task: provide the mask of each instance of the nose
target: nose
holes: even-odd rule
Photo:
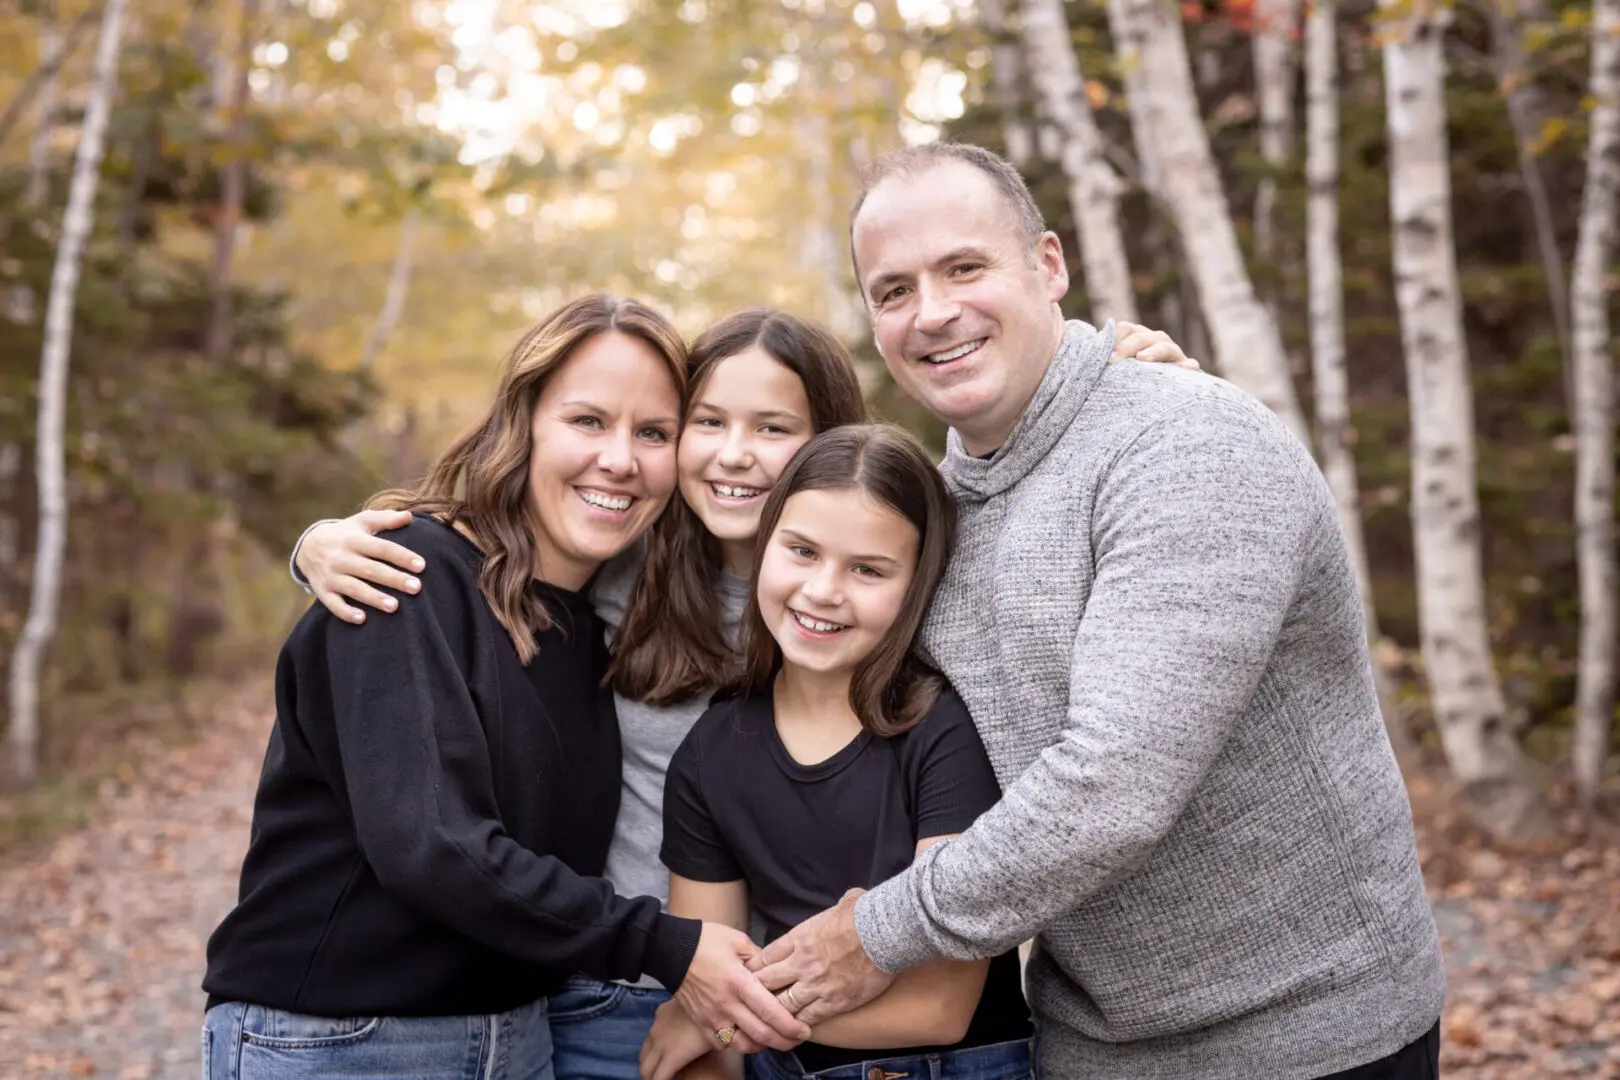
[[[752,458],[745,435],[740,426],[734,424],[728,431],[717,456],[717,461],[723,468],[739,470],[748,468],[752,463]]]
[[[598,467],[606,474],[617,477],[630,476],[636,469],[633,435],[628,429],[617,429],[607,435],[599,450]]]
[[[836,607],[841,600],[841,591],[839,583],[838,568],[828,562],[821,562],[802,584],[801,591],[806,599],[820,607]]]
[[[933,333],[942,330],[960,315],[960,305],[951,298],[944,287],[925,281],[919,282],[918,306],[916,321],[917,329],[925,333]]]

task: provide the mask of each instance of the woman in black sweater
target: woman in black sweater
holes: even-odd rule
[[[261,778],[238,902],[209,940],[203,1053],[209,1080],[280,1080],[320,1076],[550,1076],[550,1045],[543,998],[578,971],[606,980],[654,975],[667,986],[735,982],[751,943],[730,928],[664,915],[655,898],[622,899],[600,878],[618,804],[620,756],[601,626],[582,590],[601,564],[633,543],[660,514],[675,488],[675,450],[685,377],[685,346],[668,320],[635,302],[596,294],[571,302],[527,332],[507,360],[499,392],[485,419],[450,447],[415,492],[389,492],[372,503],[415,512],[398,538],[429,560],[417,603],[396,606],[395,617],[349,626],[317,605],[297,624],[282,650],[276,673],[277,714]]]

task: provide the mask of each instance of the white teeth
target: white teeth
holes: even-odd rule
[[[580,496],[589,504],[601,508],[616,511],[623,511],[628,509],[633,500],[628,496],[610,496],[599,492],[580,490]]]
[[[839,624],[813,619],[795,611],[791,614],[800,625],[815,632],[828,633],[839,631],[846,628],[841,624]]]
[[[764,493],[763,489],[758,489],[714,482],[710,485],[721,497],[740,498],[751,498]]]
[[[928,362],[939,364],[946,363],[967,355],[982,346],[986,339],[980,339],[946,351],[933,354],[927,357]]]

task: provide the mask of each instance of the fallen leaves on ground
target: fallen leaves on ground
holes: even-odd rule
[[[8,1080],[78,1076],[130,1080],[188,1080],[196,1076],[203,996],[199,988],[206,937],[233,902],[269,721],[261,686],[221,704],[206,734],[193,745],[154,753],[104,782],[93,822],[0,869],[0,1076]],[[1447,956],[1449,993],[1443,1024],[1442,1075],[1448,1080],[1536,1080],[1564,1076],[1595,1080],[1620,1080],[1620,839],[1589,832],[1555,850],[1510,853],[1494,850],[1457,818],[1433,786],[1414,785],[1420,848]]]

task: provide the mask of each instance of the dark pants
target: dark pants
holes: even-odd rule
[[[1368,1064],[1319,1078],[1319,1080],[1437,1080],[1439,1074],[1438,1063],[1440,1043],[1440,1030],[1438,1021],[1426,1034],[1407,1046],[1384,1058]]]

